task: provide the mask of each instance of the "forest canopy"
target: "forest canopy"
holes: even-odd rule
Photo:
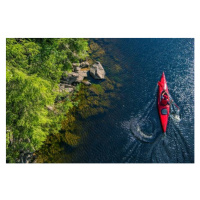
[[[49,38],[40,39],[40,38],[27,39],[23,38],[21,39],[9,38],[6,42],[6,136],[7,162],[20,162],[20,153],[31,153],[39,149],[47,137],[51,133],[55,133],[61,128],[61,121],[64,115],[73,106],[73,102],[69,99],[63,102],[62,105],[54,104],[56,98],[59,94],[58,84],[59,84],[63,71],[70,71],[72,68],[72,63],[80,62],[87,57],[88,43],[86,39],[76,38],[66,38],[62,39],[58,38],[53,39]],[[58,111],[55,112],[50,111],[46,108],[50,105],[54,105]]]

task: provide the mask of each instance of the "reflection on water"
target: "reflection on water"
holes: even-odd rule
[[[78,97],[81,101],[78,107],[71,112],[71,121],[63,122],[63,130],[56,135],[50,137],[39,154],[38,162],[62,162],[85,163],[190,163],[194,162],[194,43],[193,39],[90,39],[91,53],[92,60],[99,60],[105,68],[107,77],[105,81],[93,81],[93,85],[88,88],[82,88]],[[171,105],[171,112],[168,123],[167,132],[163,134],[157,109],[157,83],[159,80],[164,70],[170,93],[174,102],[180,107],[180,112],[175,105]]]

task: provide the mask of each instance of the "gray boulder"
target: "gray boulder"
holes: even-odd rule
[[[62,79],[65,83],[70,85],[75,82],[79,82],[80,81],[79,76],[79,74],[75,72],[69,73],[65,72],[62,78]]]
[[[95,79],[104,79],[105,77],[105,71],[103,67],[100,62],[96,62],[95,65],[94,63],[90,69],[90,75]]]
[[[80,71],[78,72],[79,76],[83,76],[84,78],[87,77],[87,72],[89,71]]]
[[[85,68],[89,67],[89,62],[85,61],[85,62],[80,63],[80,68]]]
[[[87,86],[91,85],[91,82],[87,81],[82,81],[83,84]]]
[[[72,63],[72,67],[74,68],[75,67],[80,67],[80,63]]]
[[[59,92],[64,92],[62,91],[69,92],[69,93],[73,91],[74,91],[75,87],[71,85],[64,83],[60,83],[59,86]]]
[[[74,72],[79,72],[81,68],[79,67],[74,67]]]
[[[66,84],[71,85],[74,83],[78,83],[82,82],[85,77],[87,77],[87,71],[78,70],[77,72],[70,72],[72,73],[64,72],[64,73],[62,77],[62,78],[61,82]]]

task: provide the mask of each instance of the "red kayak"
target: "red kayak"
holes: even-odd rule
[[[169,93],[165,76],[164,71],[161,77],[161,79],[158,83],[158,110],[160,118],[163,131],[164,132],[166,132],[168,120],[170,110],[169,99],[170,101]]]

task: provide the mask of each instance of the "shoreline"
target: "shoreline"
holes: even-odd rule
[[[7,155],[6,162],[8,163],[12,162],[17,163],[26,163],[33,162],[36,158],[35,152],[39,150],[46,140],[48,136],[55,133],[60,130],[59,126],[61,125],[63,120],[69,111],[69,110],[78,105],[79,101],[74,101],[83,83],[87,87],[92,84],[88,80],[90,76],[96,79],[105,79],[105,72],[102,66],[99,62],[93,63],[88,53],[89,47],[88,40],[76,39],[72,39],[61,39],[60,40],[64,45],[67,41],[72,42],[80,41],[80,46],[84,51],[79,53],[81,56],[85,54],[85,62],[83,57],[77,62],[71,64],[71,70],[56,72],[58,79],[60,75],[60,80],[58,86],[52,87],[52,91],[47,91],[49,95],[53,94],[51,103],[43,104],[46,108],[41,108],[45,111],[44,117],[55,120],[56,124],[54,123],[48,125],[50,129],[44,134],[47,136],[42,136],[42,133],[45,129],[41,125],[41,135],[38,135],[35,142],[40,141],[38,148],[32,142],[33,135],[28,136],[27,139],[22,135],[17,138],[15,132],[21,127],[14,126],[11,124],[15,123],[11,121],[10,126],[7,122],[7,134],[6,132],[7,139],[6,144],[7,142]],[[7,41],[7,72],[6,70],[7,78],[7,92],[12,92],[13,88],[12,84],[15,84],[13,77],[18,76],[25,76],[25,80],[32,82],[31,81],[34,77],[34,73],[38,73],[37,70],[33,73],[26,66],[35,64],[35,60],[30,62],[30,59],[34,59],[32,55],[26,55],[25,51],[21,53],[19,50],[15,51],[15,47],[23,49],[27,49],[26,45],[29,45],[31,49],[27,51],[36,51],[36,54],[42,54],[42,46],[40,47],[46,40],[51,43],[59,41],[59,39],[9,39]],[[17,61],[15,55],[20,54],[24,56]],[[58,46],[57,53],[62,52],[63,47]],[[7,117],[9,117],[8,113],[11,108],[7,103],[8,112],[7,113]],[[18,113],[18,120],[14,120],[18,123],[21,117]],[[22,109],[26,109],[27,105],[23,104]],[[35,109],[30,106],[29,108],[30,112]],[[42,92],[38,88],[38,92],[43,96]],[[22,131],[26,131],[26,127],[22,127]],[[40,134],[37,130],[32,134]],[[74,50],[75,52],[79,47],[75,46]],[[56,81],[49,80],[55,85]],[[27,60],[23,68],[22,63]],[[15,101],[13,96],[10,102]],[[23,84],[19,78],[18,83]],[[41,100],[38,100],[38,105],[40,105]],[[81,47],[82,41],[85,46]],[[19,97],[22,95],[19,90]],[[54,48],[50,44],[49,48]],[[67,46],[66,52],[69,53]],[[77,57],[76,52],[73,56]],[[62,55],[64,59],[67,56]],[[90,63],[86,61],[90,59]],[[22,89],[22,93],[26,91]],[[19,133],[23,133],[19,129]],[[51,51],[48,56],[51,56]],[[18,64],[13,65],[14,62]],[[31,72],[33,75],[29,76]],[[40,112],[39,110],[34,113]],[[39,59],[36,56],[35,59]],[[28,94],[32,96],[32,93]],[[16,150],[16,154],[12,154],[15,152]],[[87,49],[86,54],[85,49]],[[54,103],[52,102],[54,98]]]
[[[109,69],[110,63],[114,71],[114,76],[109,73],[104,80],[97,80],[93,79],[89,74],[88,79],[92,84],[88,86],[81,83],[80,85],[80,89],[77,93],[77,95],[74,99],[74,101],[80,102],[70,110],[67,116],[62,123],[62,127],[60,132],[49,136],[41,149],[37,153],[37,163],[73,163],[75,158],[83,152],[77,153],[81,147],[87,141],[91,134],[89,129],[90,125],[86,127],[85,123],[92,123],[93,119],[99,116],[103,116],[110,110],[115,108],[115,102],[119,97],[119,89],[123,86],[118,82],[113,80],[115,74],[119,72],[120,67],[115,68],[114,64],[111,57],[105,53],[103,47],[99,46],[92,38],[89,42],[90,47],[88,61],[92,65],[97,59],[101,62],[105,68],[106,74]],[[117,72],[114,70],[118,69]]]
[[[80,144],[84,136],[80,134],[79,127],[83,126],[81,120],[74,120],[78,117],[83,119],[83,120],[96,115],[105,113],[115,105],[110,102],[117,98],[115,89],[116,90],[121,87],[121,84],[109,77],[105,77],[105,70],[102,78],[102,73],[97,73],[97,80],[92,76],[90,74],[90,70],[93,65],[100,65],[100,71],[101,71],[101,62],[104,65],[110,59],[113,70],[106,66],[106,71],[114,70],[115,74],[120,72],[120,67],[117,65],[113,65],[114,63],[110,57],[105,54],[105,49],[96,43],[95,39],[91,39],[86,41],[88,42],[87,57],[76,62],[71,63],[71,67],[70,70],[63,70],[58,73],[60,77],[56,87],[57,89],[53,89],[52,93],[57,94],[51,102],[53,103],[44,104],[45,107],[36,112],[40,114],[43,109],[45,113],[44,118],[53,122],[41,124],[41,134],[38,135],[39,146],[32,148],[32,138],[28,139],[22,138],[16,143],[15,137],[12,142],[10,147],[10,139],[12,137],[12,132],[10,137],[7,132],[7,157],[7,163],[14,162],[14,163],[51,162],[57,162],[61,159],[56,157],[55,152],[63,152],[62,147],[60,144],[60,140],[74,148]],[[17,147],[15,143],[20,145],[21,141],[23,145],[29,144],[26,148]],[[93,71],[93,75],[96,71],[97,66],[95,66]],[[46,133],[42,137],[42,132]],[[35,126],[34,125],[31,121],[31,126]],[[56,149],[52,146],[57,145]],[[51,82],[55,85],[55,81]],[[33,110],[29,106],[30,111]],[[13,154],[14,150],[17,154]],[[95,61],[100,60],[100,63]],[[49,89],[47,92],[51,92]]]
[[[6,115],[7,119],[6,126],[6,163],[16,163],[30,161],[35,156],[35,152],[44,144],[48,135],[56,133],[61,127],[61,122],[71,108],[78,103],[72,100],[80,87],[73,87],[73,94],[68,96],[66,91],[63,93],[58,86],[63,71],[69,71],[72,67],[71,63],[85,59],[88,55],[88,43],[86,39],[59,38],[51,39],[46,38],[40,39],[19,38],[19,39],[12,38],[6,40],[6,97],[7,95],[6,102],[7,110]]]

